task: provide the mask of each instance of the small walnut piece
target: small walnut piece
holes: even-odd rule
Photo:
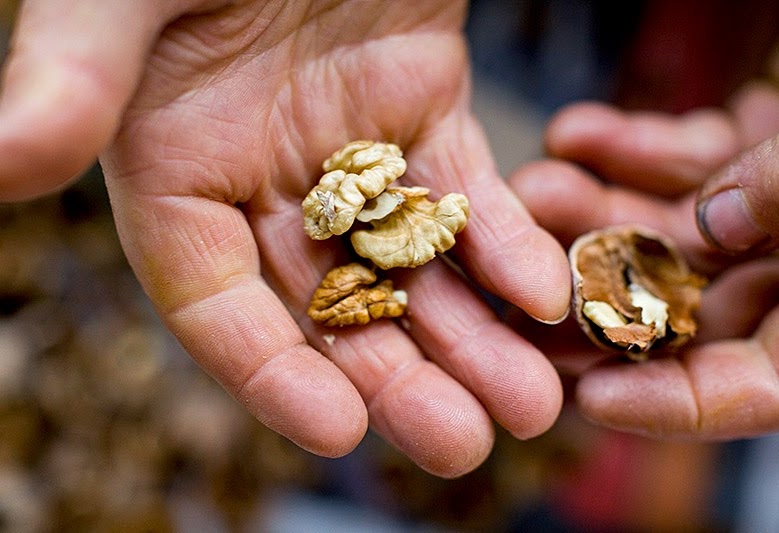
[[[328,326],[364,325],[373,320],[385,317],[400,317],[405,311],[407,300],[405,291],[394,290],[391,280],[386,280],[374,285],[377,279],[376,274],[368,268],[357,263],[353,263],[330,270],[314,293],[308,311],[309,316],[317,323]]]
[[[666,347],[676,348],[695,336],[697,325],[694,315],[700,304],[701,289],[705,283],[704,278],[690,271],[688,265],[669,239],[646,228],[634,226],[618,226],[594,231],[579,237],[571,247],[569,253],[574,279],[574,312],[583,330],[599,346],[622,351],[635,361],[648,358],[648,351]]]
[[[469,212],[469,202],[463,194],[449,193],[436,202],[427,201],[428,189],[421,187],[395,187],[388,189],[382,196],[391,198],[382,202],[391,208],[387,214],[381,218],[369,219],[373,229],[355,231],[351,236],[351,242],[356,252],[361,256],[369,259],[382,269],[397,267],[414,267],[422,265],[431,260],[437,252],[441,253],[451,248],[455,242],[454,235],[462,230],[467,223]]]
[[[335,153],[323,163],[324,174],[317,185],[311,190],[302,203],[305,231],[313,239],[320,240],[345,233],[351,226],[367,200],[374,198],[383,192],[387,186],[403,174],[406,169],[406,162],[399,147],[393,144],[361,140],[351,142]]]

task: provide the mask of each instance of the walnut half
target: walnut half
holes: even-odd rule
[[[388,189],[377,198],[376,207],[367,212],[371,213],[376,212],[385,216],[358,217],[370,221],[372,229],[355,231],[351,236],[351,242],[356,253],[370,260],[382,269],[397,267],[413,268],[424,264],[434,258],[436,252],[442,253],[452,247],[455,243],[454,235],[462,230],[467,223],[469,212],[469,203],[464,195],[457,193],[449,193],[434,203],[427,199],[428,189],[421,187],[395,187]]]
[[[405,311],[407,300],[405,291],[393,290],[392,280],[385,280],[373,285],[377,279],[376,273],[359,263],[352,263],[330,270],[314,293],[308,311],[309,316],[317,323],[328,326],[364,325],[373,320],[385,317],[391,318],[401,316]]]
[[[333,154],[323,164],[324,175],[301,203],[304,214],[304,229],[312,239],[323,240],[335,235],[340,235],[348,231],[367,200],[374,198],[383,192],[387,186],[403,174],[406,169],[406,162],[399,147],[393,144],[362,140],[349,143]]]
[[[682,345],[696,334],[697,324],[694,314],[700,305],[701,288],[706,284],[704,278],[690,271],[686,262],[669,239],[646,228],[634,226],[617,226],[594,231],[581,236],[574,242],[569,251],[574,283],[574,314],[585,333],[599,346],[621,351],[636,361],[648,358],[648,351],[666,347],[674,348]]]

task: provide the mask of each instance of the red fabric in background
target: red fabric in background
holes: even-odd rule
[[[736,88],[748,79],[760,73],[773,46],[779,37],[779,1],[745,0],[737,2],[726,0],[692,0],[681,2],[674,0],[650,0],[632,45],[627,51],[621,68],[615,102],[622,106],[635,109],[650,109],[679,113],[695,107],[721,105]]]

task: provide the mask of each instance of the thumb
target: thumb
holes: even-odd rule
[[[700,190],[697,202],[697,218],[699,230],[710,244],[727,253],[738,254],[749,252],[766,252],[779,247],[779,135],[759,144],[737,157],[706,182]]]
[[[82,0],[70,2],[53,2],[49,0],[26,0],[21,6],[16,20],[12,45],[4,70],[0,98],[0,201],[22,200],[49,192],[86,170],[115,134],[127,103],[134,93],[145,67],[145,60],[161,28],[195,1],[161,2],[146,0],[139,2],[107,2],[103,0]]]

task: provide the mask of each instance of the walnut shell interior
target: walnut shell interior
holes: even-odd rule
[[[579,237],[570,248],[569,254],[573,275],[573,311],[582,329],[596,345],[624,353],[634,360],[646,359],[650,350],[679,347],[695,336],[697,329],[695,314],[700,305],[701,289],[706,284],[703,277],[691,271],[686,261],[670,239],[647,228],[636,226],[616,226],[593,231]]]

